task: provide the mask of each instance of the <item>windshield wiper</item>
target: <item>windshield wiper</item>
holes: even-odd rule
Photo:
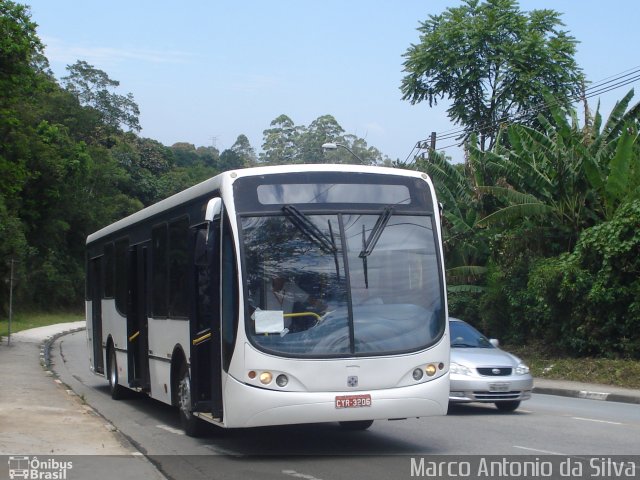
[[[319,246],[324,251],[335,255],[337,251],[334,238],[329,238],[303,213],[293,206],[289,205],[285,205],[282,209],[289,221],[301,231],[308,238]]]
[[[475,345],[466,343],[453,343],[452,342],[451,347],[464,348],[476,348],[479,346]]]
[[[364,259],[372,253],[392,214],[393,209],[389,206],[387,206],[378,218],[365,242],[364,235],[364,224],[363,227],[363,248],[359,255],[359,257]]]
[[[387,206],[378,218],[367,239],[365,241],[365,224],[362,225],[362,249],[358,256],[362,258],[365,287],[368,289],[368,271],[367,258],[373,251],[392,214],[392,207]]]

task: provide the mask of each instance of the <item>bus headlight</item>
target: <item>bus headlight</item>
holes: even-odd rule
[[[437,369],[436,365],[432,364],[428,364],[425,368],[425,371],[427,375],[431,377],[432,376],[436,373]]]
[[[420,368],[416,368],[413,372],[413,376],[414,380],[418,381],[422,379],[423,375],[423,370]]]
[[[267,385],[270,383],[271,383],[273,377],[271,373],[269,372],[264,372],[260,373],[259,379],[262,384]]]

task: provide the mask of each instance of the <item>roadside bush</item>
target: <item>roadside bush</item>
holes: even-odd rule
[[[568,353],[579,355],[598,355],[640,358],[640,200],[635,200],[620,207],[611,220],[586,230],[582,233],[573,253],[538,261],[529,274],[526,308],[526,316],[532,319],[532,336],[546,340],[547,345],[556,345]]]
[[[640,358],[640,198],[621,206],[611,220],[584,231],[570,259],[570,267],[565,274],[560,290],[560,299],[571,305],[573,322],[580,321],[576,329],[576,353],[603,354],[613,353],[629,357]]]

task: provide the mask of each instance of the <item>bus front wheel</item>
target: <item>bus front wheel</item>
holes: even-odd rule
[[[360,421],[343,421],[339,422],[340,426],[345,430],[356,431],[365,430],[369,428],[373,424],[373,420],[364,420]]]
[[[180,371],[177,390],[178,394],[178,404],[181,424],[187,436],[196,437],[202,434],[202,422],[200,419],[193,415],[191,396],[191,385],[189,373],[187,366],[183,363]]]

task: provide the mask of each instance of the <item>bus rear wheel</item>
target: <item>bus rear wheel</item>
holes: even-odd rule
[[[110,391],[112,399],[116,400],[120,400],[125,398],[126,392],[125,388],[118,384],[118,372],[116,355],[114,347],[110,346],[108,353],[108,363],[107,374],[109,383]]]
[[[373,420],[363,420],[359,421],[344,421],[338,422],[343,429],[351,431],[360,431],[368,429],[373,423]]]
[[[202,434],[203,426],[203,421],[194,416],[192,409],[191,392],[191,386],[189,372],[187,366],[183,362],[178,379],[178,386],[177,390],[178,396],[178,403],[180,419],[182,427],[187,435],[193,437],[197,437]]]

